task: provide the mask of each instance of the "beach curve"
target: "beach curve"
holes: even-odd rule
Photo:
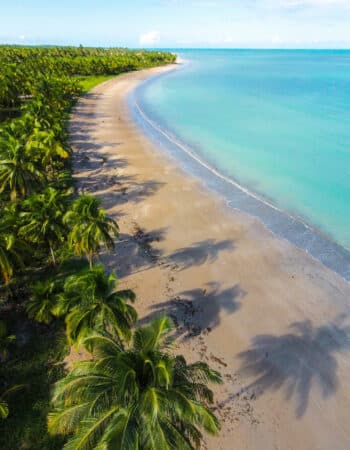
[[[149,137],[158,145],[162,144],[162,148],[178,161],[187,172],[198,177],[207,187],[220,195],[225,199],[228,206],[247,213],[257,218],[271,231],[279,237],[285,239],[302,250],[306,251],[309,255],[340,275],[344,279],[350,282],[350,250],[337,243],[332,237],[322,232],[303,218],[278,206],[264,195],[255,191],[239,182],[231,176],[225,174],[203,158],[199,149],[192,148],[163,126],[159,124],[144,111],[143,96],[150,83],[156,82],[158,78],[166,75],[169,71],[154,75],[144,80],[129,94],[128,103],[134,119]]]
[[[141,322],[160,312],[170,314],[177,322],[178,345],[189,360],[205,359],[224,374],[225,385],[216,392],[217,410],[223,421],[223,429],[220,437],[206,441],[208,448],[237,449],[286,448],[329,449],[336,441],[339,449],[349,448],[350,440],[347,423],[347,413],[350,403],[350,392],[347,374],[350,364],[349,339],[349,285],[336,274],[289,243],[278,238],[263,227],[259,221],[242,212],[227,209],[224,201],[207,190],[196,178],[188,176],[176,163],[161,152],[142,132],[135,123],[128,109],[127,96],[147,77],[166,71],[169,67],[131,73],[105,82],[83,97],[76,107],[70,123],[71,144],[74,150],[74,167],[78,190],[99,195],[110,214],[119,221],[121,236],[115,254],[102,256],[109,270],[116,269],[123,285],[134,289],[137,294]]]

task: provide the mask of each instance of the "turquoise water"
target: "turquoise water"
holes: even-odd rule
[[[178,52],[188,62],[178,70],[153,80],[142,92],[142,104],[149,117],[197,152],[201,157],[221,172],[269,200],[280,209],[300,218],[346,248],[350,247],[350,51],[193,50]]]

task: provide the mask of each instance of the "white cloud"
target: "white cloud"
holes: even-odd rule
[[[279,34],[280,33],[277,33],[273,35],[272,40],[271,40],[273,44],[281,44],[282,42],[282,40]]]
[[[154,45],[159,43],[160,41],[160,32],[156,30],[152,30],[152,31],[147,32],[140,35],[139,40],[140,45],[145,46],[154,46]]]
[[[268,0],[267,5],[288,8],[307,6],[320,7],[335,7],[350,8],[350,0]]]

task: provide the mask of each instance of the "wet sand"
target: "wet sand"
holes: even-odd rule
[[[74,112],[70,125],[71,142],[74,150],[74,169],[79,191],[92,193],[101,198],[108,213],[118,220],[121,232],[115,253],[101,258],[108,268],[117,272],[122,286],[132,288],[137,294],[137,307],[141,323],[160,313],[170,314],[177,325],[177,349],[190,361],[201,359],[208,362],[222,373],[225,383],[215,390],[215,407],[224,427],[219,437],[206,439],[208,449],[304,449],[350,449],[350,338],[350,285],[337,275],[288,242],[276,237],[257,220],[244,213],[226,207],[224,200],[208,191],[199,180],[184,173],[176,162],[164,154],[140,130],[133,121],[127,107],[126,97],[143,80],[152,75],[173,68],[169,66],[122,75],[99,85],[81,99]]]

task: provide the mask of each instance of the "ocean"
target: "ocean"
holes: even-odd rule
[[[177,70],[152,78],[140,86],[129,101],[136,120],[153,139],[171,153],[187,169],[204,180],[209,187],[224,195],[229,206],[243,210],[257,217],[274,232],[290,241],[341,274],[346,280],[350,278],[350,51],[328,50],[176,50],[177,54],[186,61]]]

